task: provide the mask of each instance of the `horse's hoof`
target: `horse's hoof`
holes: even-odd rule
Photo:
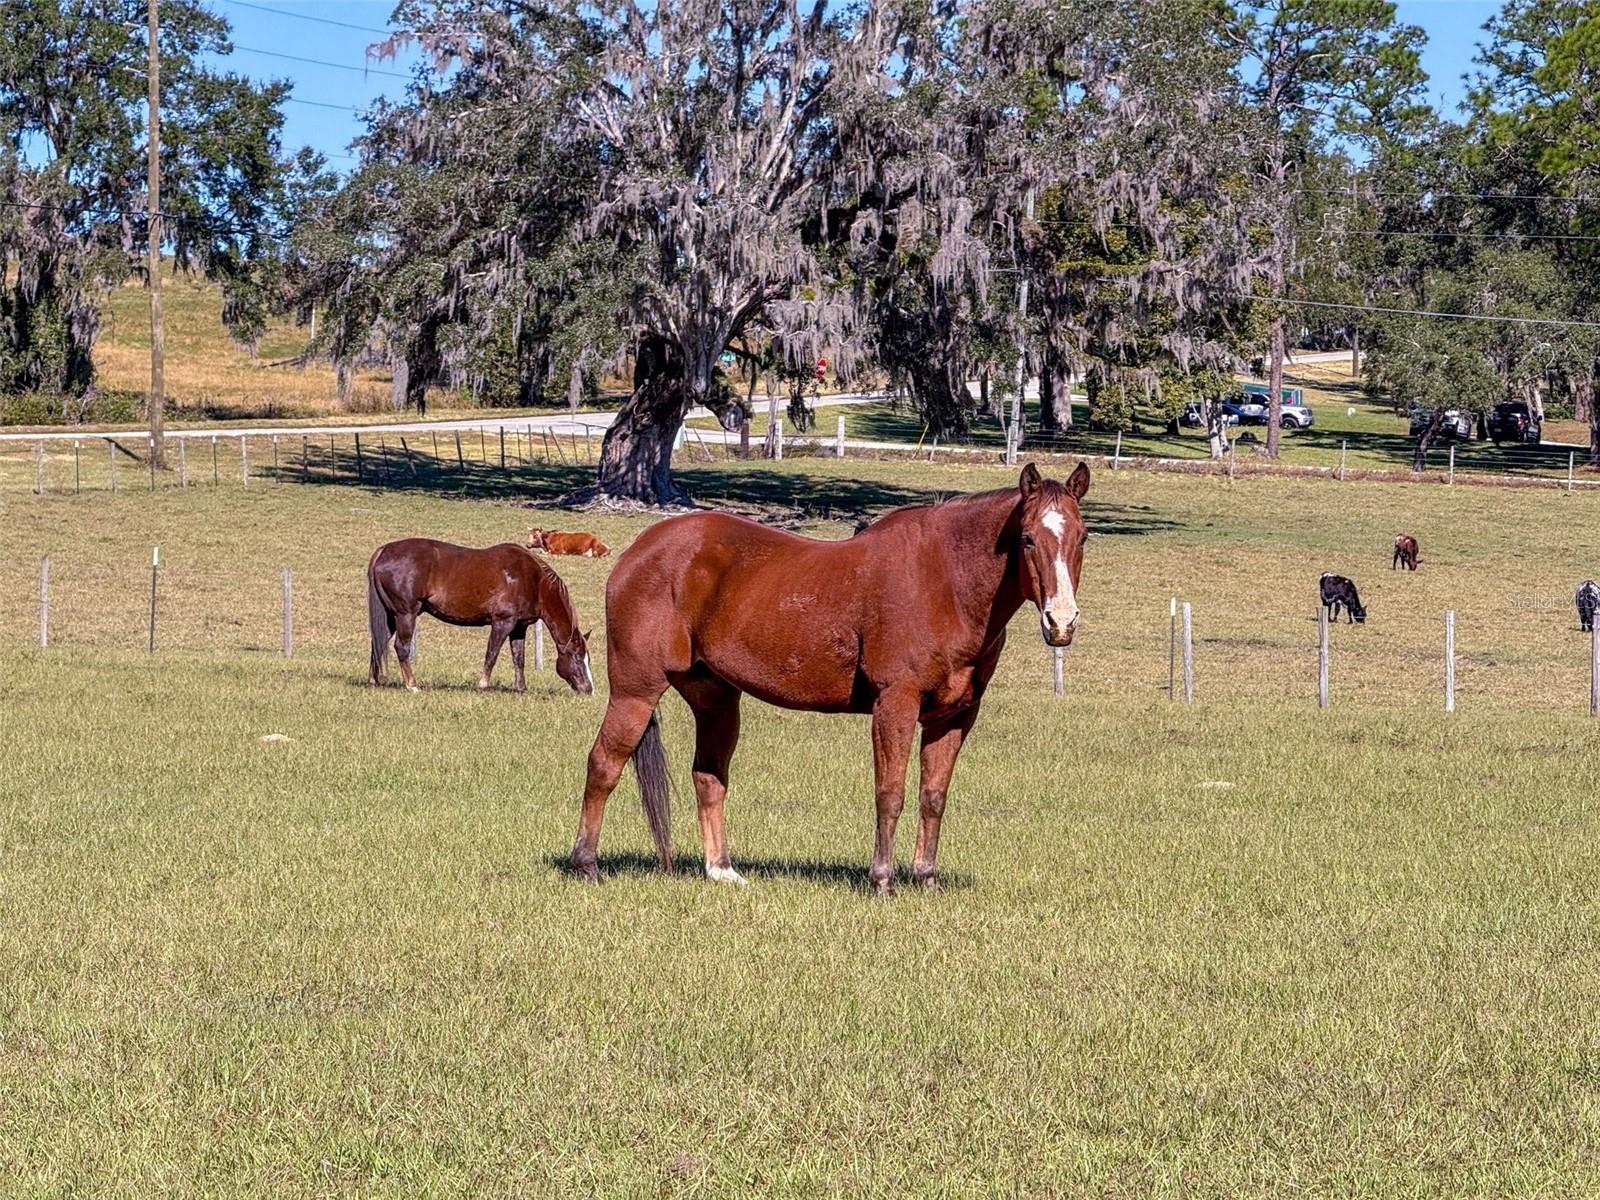
[[[411,693],[417,693],[420,689],[414,684],[406,684],[406,690]]]
[[[895,895],[895,885],[892,879],[874,881],[874,894],[877,899],[884,900],[892,900]]]
[[[487,691],[491,685],[487,679],[480,679],[477,684],[477,689],[480,691]]]
[[[743,886],[747,884],[747,880],[736,870],[730,866],[708,865],[706,869],[706,876],[711,882]]]
[[[915,880],[924,892],[932,894],[938,893],[943,889],[937,876],[932,874],[920,877]]]

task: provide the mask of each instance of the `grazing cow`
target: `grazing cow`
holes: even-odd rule
[[[1362,604],[1355,584],[1349,578],[1325,572],[1320,578],[1320,594],[1323,605],[1327,608],[1330,619],[1336,622],[1340,608],[1344,609],[1349,623],[1365,623],[1366,609]]]
[[[609,553],[609,547],[594,535],[584,532],[566,532],[534,528],[529,531],[528,543],[529,548],[553,555],[564,555],[603,558]]]
[[[1419,557],[1419,544],[1416,538],[1403,534],[1396,536],[1394,544],[1394,552],[1391,569],[1403,564],[1411,571],[1415,571],[1418,565]]]
[[[1600,586],[1593,578],[1582,582],[1576,591],[1574,599],[1580,622],[1580,626],[1583,631],[1593,631],[1596,614],[1600,609]]]

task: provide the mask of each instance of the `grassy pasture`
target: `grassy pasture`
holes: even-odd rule
[[[1099,472],[1090,493],[1083,632],[1067,655],[1068,698],[1054,701],[1032,611],[1020,613],[993,691],[956,775],[942,848],[947,891],[875,903],[864,894],[871,803],[866,721],[747,707],[728,809],[735,861],[753,882],[741,891],[654,873],[630,780],[612,800],[599,889],[564,876],[585,754],[604,700],[573,697],[546,671],[524,696],[473,691],[484,635],[423,625],[419,695],[366,689],[362,567],[377,542],[413,532],[484,544],[554,520],[525,506],[576,481],[559,468],[529,467],[495,487],[373,489],[291,483],[3,500],[0,612],[0,1176],[15,1195],[708,1196],[1588,1196],[1600,1191],[1600,953],[1596,888],[1600,726],[1586,718],[1587,650],[1569,603],[1575,581],[1600,572],[1600,495]],[[826,537],[885,507],[1012,480],[997,467],[811,461],[683,471],[702,498],[763,510]],[[1326,568],[1356,577],[1372,617],[1334,633],[1334,708],[1315,709],[1314,580]],[[1199,704],[1165,701],[1167,596],[1194,604]],[[667,700],[680,851],[697,860],[685,709]],[[558,560],[583,617],[599,630],[606,561]],[[1458,612],[1459,712],[1440,712],[1442,610]],[[296,570],[297,658],[277,656],[281,566]],[[150,546],[160,542],[163,565],[159,651],[144,651]],[[38,555],[53,561],[52,646],[35,650]],[[1389,542],[1402,528],[1422,539],[1423,571],[1390,574]],[[644,519],[558,517],[622,546]]]

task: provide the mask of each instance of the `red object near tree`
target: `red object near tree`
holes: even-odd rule
[[[819,359],[814,371],[815,380],[821,381],[826,377],[827,359]]]

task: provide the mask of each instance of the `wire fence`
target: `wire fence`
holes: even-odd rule
[[[1240,738],[1273,740],[1294,734],[1277,720],[1279,707],[1318,704],[1335,712],[1400,707],[1479,711],[1510,705],[1600,716],[1600,633],[1581,632],[1569,597],[1555,592],[1511,598],[1511,616],[1476,601],[1462,610],[1429,611],[1388,598],[1382,610],[1370,609],[1366,623],[1329,622],[1314,604],[1248,614],[1215,602],[1172,601],[1099,613],[1086,605],[1086,625],[1071,648],[1043,647],[1031,609],[1019,613],[999,671],[1026,694],[1055,696],[1068,710],[1075,699],[1139,696],[1238,712]],[[113,531],[114,553],[56,550],[34,559],[11,556],[0,573],[0,640],[17,650],[31,645],[47,655],[109,649],[141,652],[154,662],[194,652],[305,660],[363,680],[367,658],[363,558],[323,554],[310,545],[289,563],[258,555],[217,553],[232,539],[169,550],[121,543]],[[425,620],[418,635],[423,647],[438,647],[437,671],[469,682],[481,666],[486,630],[455,630]],[[597,663],[603,662],[604,638],[598,628],[591,645]],[[600,627],[599,613],[580,614]]]

